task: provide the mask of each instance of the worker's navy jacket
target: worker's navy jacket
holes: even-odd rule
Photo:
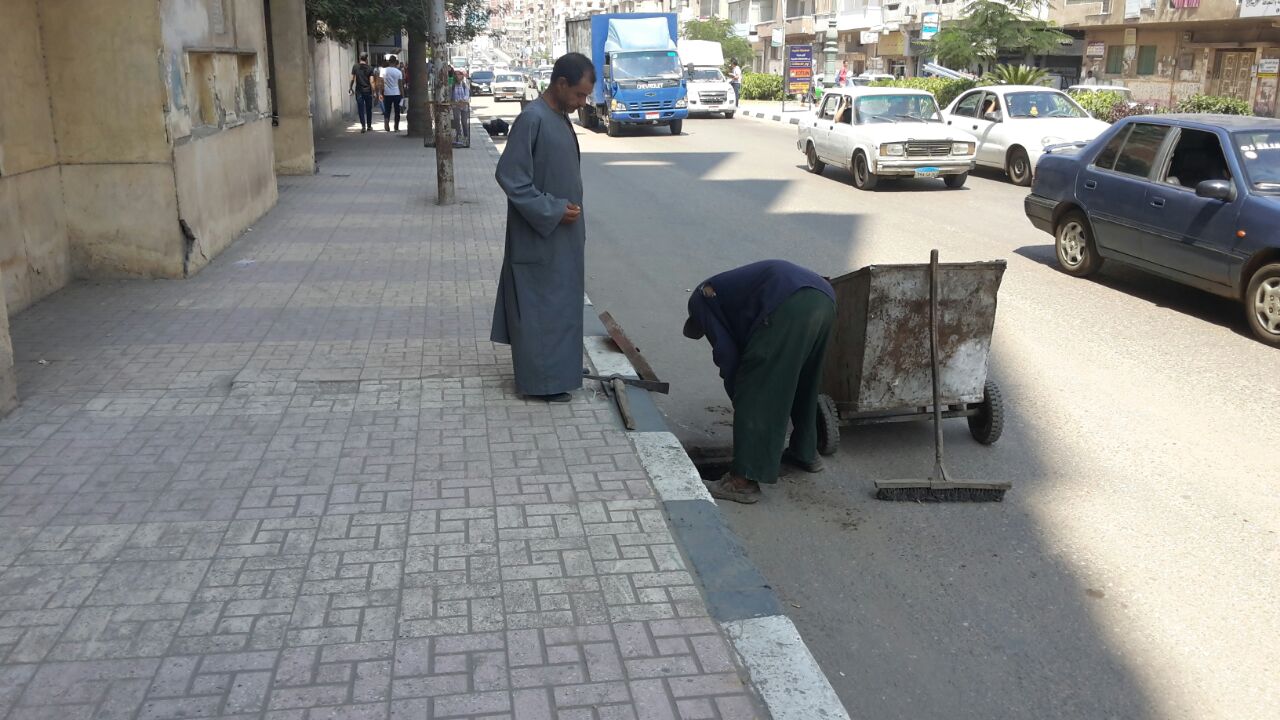
[[[767,322],[770,314],[794,293],[805,288],[814,288],[824,293],[835,303],[834,290],[824,278],[809,270],[783,260],[765,260],[740,267],[709,278],[695,288],[688,303],[689,316],[699,324],[713,348],[713,357],[731,399],[734,394],[733,381],[743,352],[756,329]]]

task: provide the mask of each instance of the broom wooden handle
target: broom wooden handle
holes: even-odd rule
[[[935,475],[939,475],[938,479],[943,479],[942,474],[943,451],[942,414],[940,406],[941,394],[940,390],[939,333],[940,313],[939,282],[939,251],[933,248],[930,259],[930,354],[932,369],[933,418],[935,441]]]

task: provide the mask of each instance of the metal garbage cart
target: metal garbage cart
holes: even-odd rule
[[[836,295],[838,312],[827,352],[818,413],[819,451],[826,456],[836,452],[840,426],[919,420],[933,418],[934,390],[931,350],[930,264],[872,265],[831,280]],[[995,443],[1003,430],[1003,402],[998,386],[986,377],[999,287],[1006,265],[1005,261],[938,264],[938,393],[941,418],[967,418],[972,436],[983,444]]]

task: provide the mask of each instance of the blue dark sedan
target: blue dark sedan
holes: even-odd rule
[[[1280,120],[1248,117],[1174,114],[1126,118],[1082,148],[1059,149],[1042,157],[1037,166],[1032,192],[1024,200],[1025,213],[1036,227],[1054,235],[1058,265],[1068,274],[1082,277],[1095,273],[1105,260],[1115,260],[1212,293],[1242,301],[1251,330],[1263,342],[1280,347]]]

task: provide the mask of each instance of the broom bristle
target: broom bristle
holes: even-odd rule
[[[876,499],[891,501],[903,501],[923,503],[942,502],[1002,502],[1006,489],[972,488],[961,487],[940,489],[921,486],[919,487],[906,487],[878,488],[875,494]]]

